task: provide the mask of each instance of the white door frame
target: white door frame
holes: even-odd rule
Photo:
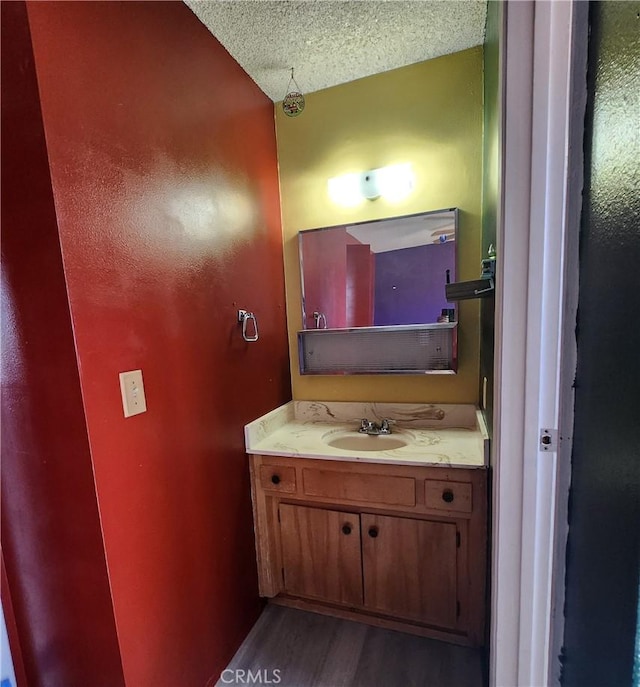
[[[564,585],[564,553],[573,409],[571,387],[575,365],[574,325],[577,293],[577,241],[582,173],[581,145],[585,104],[575,94],[586,90],[585,67],[575,57],[582,50],[586,56],[587,26],[586,4],[578,1],[508,1],[502,6],[505,13],[501,46],[501,199],[498,221],[494,435],[494,469],[490,685],[497,687],[543,687],[558,679],[555,656],[562,642],[562,613],[552,622],[555,605],[562,602]],[[540,451],[539,442],[540,428],[559,429],[560,450]]]

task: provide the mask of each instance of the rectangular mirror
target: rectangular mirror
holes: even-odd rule
[[[445,283],[456,281],[456,253],[458,212],[456,208],[447,209],[379,220],[303,231],[299,232],[299,247],[302,289],[303,329],[336,329],[404,325],[430,324],[441,321],[442,310],[454,311],[455,305],[446,302]]]

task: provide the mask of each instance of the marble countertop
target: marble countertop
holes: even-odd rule
[[[485,468],[488,461],[488,436],[481,412],[474,405],[452,404],[441,405],[419,404],[293,401],[268,413],[245,426],[245,442],[247,453],[254,454],[406,465],[417,465],[468,468]],[[357,437],[361,418],[378,421],[387,418],[394,422],[392,435],[407,441],[407,445],[395,449],[376,451],[346,450],[329,446],[326,439],[339,432],[352,432]]]

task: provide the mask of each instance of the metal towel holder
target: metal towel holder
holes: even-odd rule
[[[318,311],[314,311],[313,315],[316,329],[327,329],[327,322],[326,317],[324,313]]]
[[[254,313],[244,310],[238,310],[238,321],[242,326],[242,335],[244,340],[248,342],[257,342],[259,337],[257,321]],[[248,322],[252,320],[253,326],[253,335],[248,335]]]

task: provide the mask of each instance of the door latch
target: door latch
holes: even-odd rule
[[[539,447],[539,451],[553,452],[558,450],[558,430],[553,429],[544,428],[540,430]]]

